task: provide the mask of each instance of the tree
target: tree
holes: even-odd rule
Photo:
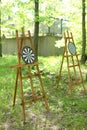
[[[5,33],[8,32],[9,32],[10,35],[12,33],[10,32],[17,30],[15,29],[21,30],[20,28],[24,26],[25,27],[25,31],[26,30],[30,27],[34,20],[33,21],[34,17],[33,14],[34,10],[33,12],[34,9],[32,0],[12,0],[14,1],[10,0],[4,0],[6,1],[2,1],[1,6],[1,10],[3,15],[1,15],[2,22],[1,25],[3,29],[4,30],[5,28],[6,32]],[[3,30],[3,34],[4,32]]]
[[[0,27],[0,57],[2,57],[2,50],[1,39],[1,25]]]
[[[86,32],[85,19],[85,13],[86,15],[85,8],[85,0],[82,0],[82,51],[81,62],[84,63],[85,63],[86,57],[85,51],[86,49]]]
[[[35,0],[35,19],[34,32],[34,42],[35,48],[36,60],[38,60],[38,41],[39,27],[39,0]]]
[[[1,16],[0,18],[0,57],[2,57],[2,49],[1,36]],[[1,15],[1,9],[0,11],[0,17]],[[1,0],[0,1],[1,3]]]

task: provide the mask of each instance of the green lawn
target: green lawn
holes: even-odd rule
[[[26,121],[25,125],[21,120],[22,119],[21,106],[19,105],[20,97],[19,92],[19,88],[17,95],[17,100],[16,105],[13,110],[12,104],[13,102],[13,97],[14,87],[15,81],[16,69],[11,69],[10,67],[11,65],[15,65],[17,62],[17,57],[15,56],[3,56],[0,60],[0,130],[87,130],[87,94],[84,94],[82,85],[77,86],[73,86],[73,95],[74,96],[70,97],[69,86],[68,88],[67,78],[67,74],[66,61],[64,62],[64,66],[62,72],[59,88],[58,89],[56,88],[57,84],[57,78],[60,68],[62,56],[48,57],[39,57],[39,61],[43,63],[44,64],[40,64],[40,70],[42,70],[42,78],[45,90],[49,104],[50,111],[48,113],[46,110],[44,104],[44,102],[39,101],[36,103],[30,104],[26,106]],[[87,82],[85,78],[86,76],[86,69],[87,67],[85,65],[81,65],[81,68],[84,80],[85,87],[87,90]],[[31,89],[29,88],[28,87],[28,80],[25,80],[24,85],[24,91],[27,92]],[[37,90],[39,88],[39,84],[37,79],[34,79],[34,83]],[[73,72],[72,74],[72,79],[73,77]]]

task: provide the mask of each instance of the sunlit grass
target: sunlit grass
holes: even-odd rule
[[[87,126],[87,95],[84,95],[82,85],[77,86],[73,86],[73,95],[71,98],[70,95],[69,88],[67,82],[67,71],[66,60],[64,63],[61,77],[60,84],[58,90],[56,87],[57,82],[57,78],[60,68],[62,57],[63,56],[52,56],[48,57],[39,57],[39,62],[43,62],[39,66],[42,71],[42,78],[47,98],[49,103],[50,110],[51,111],[47,113],[43,102],[38,102],[35,104],[30,104],[26,107],[26,111],[27,119],[28,123],[23,126],[25,130],[29,129],[34,130],[32,129],[38,130],[45,129],[47,130],[52,128],[50,127],[55,127],[56,130],[59,129],[63,129],[63,130],[67,129],[72,130],[75,128],[78,130],[82,129],[86,130]],[[16,69],[11,69],[10,66],[17,64],[17,57],[15,56],[10,55],[8,56],[4,55],[0,60],[0,128],[4,130],[5,123],[9,124],[8,129],[10,130],[10,129],[14,130],[16,129],[20,130],[22,129],[21,120],[21,107],[19,104],[19,99],[20,97],[19,92],[20,88],[17,93],[17,104],[13,110],[12,107],[14,87],[15,83]],[[30,87],[26,87],[29,86],[29,81],[27,80],[26,79],[24,83],[25,91],[26,92],[30,91]],[[81,65],[82,73],[83,71],[84,81],[85,79],[85,74],[86,66],[82,65]],[[34,79],[35,88],[38,89],[39,87],[39,83],[37,79]],[[87,84],[85,80],[85,86],[87,89]]]

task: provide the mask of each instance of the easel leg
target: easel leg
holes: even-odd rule
[[[22,108],[23,118],[24,123],[25,121],[25,110],[24,97],[22,84],[22,79],[21,68],[19,68],[20,72],[19,70],[20,78],[20,85],[21,97],[21,102]]]
[[[18,81],[19,69],[17,69],[16,80],[15,84],[14,97],[13,102],[13,106],[15,106],[16,96],[17,91]]]
[[[63,53],[62,61],[59,73],[58,78],[57,85],[57,89],[59,87],[59,83],[61,76],[62,69],[63,65],[64,58],[64,54]],[[65,54],[65,51],[64,52]]]
[[[70,72],[69,60],[68,51],[66,51],[66,55],[68,55],[66,57],[67,63],[68,75],[68,81],[70,92],[71,97],[72,95],[72,85],[71,81]]]
[[[78,81],[76,71],[74,59],[74,56],[73,55],[71,56],[73,65],[74,75],[75,81],[77,85],[78,83]]]
[[[36,102],[36,97],[33,84],[32,77],[32,75],[30,67],[28,67],[29,72],[30,76],[30,83],[32,91],[33,99],[34,102]]]
[[[44,89],[44,88],[41,77],[40,73],[39,68],[40,67],[36,66],[38,74],[38,76],[39,78],[42,91],[43,97],[44,98],[47,111],[49,111],[49,107],[48,103]]]
[[[69,85],[70,95],[72,98],[72,86],[70,82],[69,81]]]

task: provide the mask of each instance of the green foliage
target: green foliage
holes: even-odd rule
[[[60,87],[58,89],[56,88],[57,78],[58,73],[60,68],[61,60],[62,56],[50,57],[39,57],[39,61],[43,63],[41,64],[40,65],[40,69],[42,72],[42,77],[44,85],[45,90],[49,104],[50,110],[50,112],[46,112],[45,105],[43,101],[39,101],[36,103],[26,105],[26,114],[27,118],[24,126],[21,121],[22,115],[21,110],[21,106],[19,105],[20,101],[20,95],[19,93],[20,89],[18,89],[17,94],[17,100],[16,105],[13,110],[12,105],[15,81],[16,71],[15,69],[11,69],[10,66],[13,65],[17,64],[17,57],[15,56],[3,56],[0,60],[0,130],[5,130],[3,129],[12,130],[56,130],[61,129],[72,130],[76,129],[77,130],[86,130],[87,126],[87,95],[83,94],[81,85],[73,87],[73,95],[71,98],[70,96],[67,81],[67,72],[66,67],[64,64],[62,76],[60,83]],[[24,90],[26,93],[30,92],[30,86],[28,89],[29,83],[27,79],[23,84],[24,84]],[[39,83],[37,79],[34,79],[34,84],[36,89],[38,90],[39,88]],[[81,66],[83,72],[85,72],[86,67],[85,66]],[[85,86],[87,86],[87,84],[85,81]],[[24,72],[26,73],[25,69]]]
[[[27,28],[29,26],[29,22],[31,24],[33,20],[34,17],[33,16],[34,8],[33,10],[34,6],[33,8],[34,4],[33,6],[32,1],[28,1],[26,0],[25,2],[21,0],[8,1],[9,0],[5,1],[2,1],[1,8],[1,14],[2,14],[4,15],[1,15],[2,23],[1,22],[2,29],[2,33],[4,29],[5,32],[7,28],[9,33],[10,31],[11,33],[10,29],[11,30],[19,29],[24,26]]]
[[[1,9],[2,15],[1,14],[2,24],[1,22],[2,29],[2,33],[4,33],[8,30],[9,34],[12,31],[16,30],[14,29],[19,29],[23,26],[25,26],[25,30],[29,28],[31,29],[33,24],[35,20],[40,20],[38,21],[47,24],[49,28],[54,22],[56,18],[63,19],[67,21],[67,25],[70,30],[72,31],[75,36],[74,36],[76,40],[77,44],[81,44],[81,31],[82,25],[81,27],[82,21],[82,8],[81,1],[79,0],[75,1],[75,0],[56,0],[52,0],[46,1],[40,0],[39,3],[39,19],[34,19],[34,1],[32,0],[13,0],[15,1],[7,0],[3,0],[1,5]],[[87,14],[86,16],[86,22],[87,20]],[[87,23],[86,25],[86,30],[87,28]],[[86,1],[86,5],[87,7],[87,3]]]

